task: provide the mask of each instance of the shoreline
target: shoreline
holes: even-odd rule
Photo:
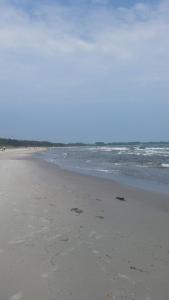
[[[72,170],[67,169],[60,166],[56,164],[42,159],[37,156],[36,157],[32,155],[30,158],[31,159],[35,160],[35,162],[42,166],[46,167],[54,171],[55,172],[61,172],[62,174],[66,174],[70,176],[73,176],[82,180],[86,178],[89,182],[93,180],[99,183],[103,183],[113,187],[117,193],[124,195],[125,193],[134,195],[131,197],[134,197],[136,193],[142,196],[136,198],[144,202],[144,197],[146,193],[146,198],[150,197],[155,199],[148,202],[147,201],[144,203],[155,205],[158,207],[162,206],[161,205],[161,200],[159,201],[158,202],[159,197],[163,202],[162,207],[164,208],[163,204],[165,207],[166,211],[169,211],[169,196],[167,193],[159,191],[149,189],[145,189],[137,186],[126,184],[112,179],[94,175],[86,174]]]
[[[132,300],[168,300],[169,296],[168,280],[169,276],[169,243],[168,236],[169,220],[168,216],[169,208],[169,201],[166,195],[135,189],[104,179],[86,175],[82,175],[62,169],[50,163],[41,160],[20,150],[19,153],[13,152],[0,155],[0,292],[0,298],[7,300],[57,300],[77,300],[82,299],[103,300],[110,299],[119,300],[123,299]],[[121,201],[116,197],[124,197],[126,201]]]
[[[149,191],[165,194],[169,196],[169,188],[167,182],[169,173],[164,169],[162,171],[159,167],[159,170],[150,166],[145,168],[140,168],[136,164],[136,169],[131,170],[131,166],[128,166],[128,170],[117,168],[111,167],[109,168],[107,164],[105,167],[98,164],[97,167],[92,162],[92,158],[91,160],[87,160],[81,164],[78,155],[82,155],[76,150],[75,152],[71,150],[66,151],[66,149],[58,152],[48,150],[46,153],[40,155],[42,159],[51,161],[55,164],[59,165],[63,169],[78,173],[79,174],[93,176],[103,178],[121,183],[123,185],[129,186]],[[74,152],[73,156],[77,154],[78,159],[76,163],[75,159],[71,161],[71,156]],[[69,157],[67,161],[63,159],[64,155]],[[85,162],[90,162],[89,166]],[[55,153],[56,155],[56,161],[55,158]],[[60,154],[60,159],[58,158]],[[105,160],[106,163],[106,157]]]

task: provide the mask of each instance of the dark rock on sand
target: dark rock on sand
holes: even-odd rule
[[[117,196],[116,199],[121,201],[125,201],[127,200],[123,197],[121,197]]]
[[[141,269],[134,266],[130,266],[130,269],[133,270],[141,272],[145,272],[145,271]]]
[[[76,213],[79,214],[83,213],[83,210],[82,210],[78,208],[72,208],[71,211]]]

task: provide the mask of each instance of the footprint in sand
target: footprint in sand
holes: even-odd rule
[[[69,211],[74,212],[77,214],[82,214],[83,212],[84,211],[78,208],[71,208],[71,210]]]

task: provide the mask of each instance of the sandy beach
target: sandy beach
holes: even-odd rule
[[[0,300],[104,300],[108,299],[149,300],[169,300],[169,196],[120,185],[112,181],[86,176],[63,170],[58,167],[30,156],[36,149],[7,150],[0,154]]]

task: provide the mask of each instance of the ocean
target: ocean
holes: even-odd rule
[[[161,192],[169,194],[169,144],[161,144],[147,144],[139,145],[141,144],[131,145],[127,144],[111,146],[89,146],[67,147],[63,147],[51,148],[46,152],[40,154],[41,158],[49,162],[56,164],[62,168],[74,171],[83,174],[97,176],[114,180],[121,183],[142,188]]]

